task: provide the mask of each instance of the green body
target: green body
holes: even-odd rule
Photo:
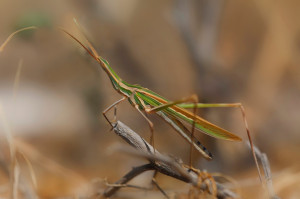
[[[196,104],[176,104],[156,109],[158,110],[152,111],[156,108],[168,104],[173,103],[160,95],[150,90],[139,85],[133,85],[126,82],[122,80],[110,66],[108,62],[104,59],[100,57],[97,59],[101,66],[108,75],[115,90],[124,96],[128,98],[129,102],[134,106],[139,109],[146,112],[154,112],[161,116],[163,119],[169,123],[178,131],[179,126],[182,132],[178,132],[186,139],[189,139],[185,136],[190,134],[188,130],[184,127],[181,121],[184,121],[192,125],[194,122],[195,128],[208,135],[225,140],[240,141],[241,139],[237,136],[209,122],[182,107],[191,108]],[[187,140],[190,142],[194,142],[203,150],[207,150],[204,146],[200,144],[200,142],[196,140]],[[207,151],[205,154],[209,156]],[[166,118],[170,119],[167,121]]]

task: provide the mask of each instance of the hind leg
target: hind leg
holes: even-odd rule
[[[196,108],[239,108],[242,114],[244,124],[248,138],[250,144],[252,155],[253,157],[258,171],[259,177],[262,183],[262,176],[260,171],[260,167],[255,153],[253,143],[248,125],[247,118],[246,120],[246,115],[244,107],[242,104],[242,103],[207,103],[197,103],[196,106]],[[183,108],[195,108],[195,104],[179,104],[177,105]]]

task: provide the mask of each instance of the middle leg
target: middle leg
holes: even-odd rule
[[[194,104],[193,111],[194,118],[196,118],[197,112],[197,105],[199,101],[197,95],[193,94],[195,95],[191,95],[190,97],[184,98],[183,99],[172,102],[167,103],[156,107],[149,110],[146,112],[156,112],[161,111],[169,107],[186,102],[191,102]],[[189,160],[189,164],[191,168],[192,166],[192,155],[194,142],[195,135],[194,137],[195,127],[195,119],[193,119],[191,132],[190,137],[190,147]],[[199,142],[198,140],[197,142]],[[205,147],[204,148],[205,150]]]

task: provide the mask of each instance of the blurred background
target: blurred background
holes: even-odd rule
[[[8,127],[13,137],[15,147],[24,155],[18,159],[21,186],[20,195],[29,198],[36,197],[49,198],[81,196],[86,197],[90,194],[105,188],[101,179],[107,178],[109,182],[115,182],[133,167],[145,163],[145,161],[110,149],[116,144],[124,142],[113,133],[102,115],[103,110],[121,97],[112,87],[108,78],[93,59],[77,44],[69,38],[55,30],[58,25],[84,40],[73,21],[73,17],[77,18],[100,55],[107,59],[121,78],[129,83],[141,85],[154,91],[171,100],[178,100],[196,93],[202,103],[220,103],[241,102],[245,106],[248,121],[255,145],[268,155],[272,171],[274,189],[277,195],[283,198],[298,198],[300,181],[300,133],[300,71],[299,64],[300,42],[299,1],[293,0],[286,1],[184,0],[147,1],[129,0],[76,0],[72,1],[0,0],[0,39],[1,45],[14,30],[32,25],[41,26],[42,30],[24,32],[15,37],[0,54],[1,152],[1,175],[0,196],[6,198],[9,188],[8,170],[10,166],[9,150],[10,146],[5,137]],[[249,149],[244,142],[238,143],[217,140],[199,133],[201,140],[214,155],[214,160],[208,162],[195,153],[193,165],[197,168],[232,176],[239,184],[238,190],[243,198],[262,197],[264,192],[260,186],[254,162]],[[161,152],[173,155],[188,163],[189,146],[175,131],[157,117],[151,115],[150,119],[154,122],[156,147]],[[198,114],[206,119],[227,129],[247,140],[244,124],[239,109],[217,108],[198,110]],[[150,132],[147,122],[129,103],[124,102],[118,106],[117,115],[119,119],[149,141]],[[190,186],[159,174],[158,183],[169,193],[187,193]],[[124,189],[117,194],[121,198],[155,198],[164,197],[159,193],[146,193],[140,190]],[[148,186],[151,179],[151,174],[146,174],[135,180],[137,184]],[[34,170],[36,177],[36,187],[29,189],[32,183],[30,170]],[[25,163],[29,161],[31,166]]]

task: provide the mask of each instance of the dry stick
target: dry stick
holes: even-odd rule
[[[159,185],[154,177],[152,179],[152,183],[153,183],[156,188],[157,186],[157,190],[158,188],[160,192],[168,199],[169,199],[169,197],[166,193]]]
[[[146,171],[155,170],[161,173],[169,176],[184,182],[190,183],[196,187],[198,183],[198,174],[193,172],[182,164],[175,160],[170,158],[169,156],[163,155],[156,150],[154,156],[153,152],[154,150],[152,146],[148,143],[140,136],[123,123],[119,121],[113,124],[113,129],[115,133],[123,139],[130,145],[136,149],[138,153],[149,160],[150,163],[134,168],[119,180],[115,184],[124,184],[126,183],[135,177]],[[235,198],[238,196],[233,192],[225,188],[222,184],[217,183],[217,194],[218,198],[226,198],[228,197]],[[109,197],[113,195],[117,191],[122,187],[108,187],[103,194],[105,197]],[[209,187],[204,183],[202,183],[199,188],[200,189],[205,191]]]
[[[119,180],[113,184],[125,184],[132,179],[137,176],[146,171],[152,170],[154,169],[152,164],[147,164],[137,167],[135,167],[129,172]],[[103,194],[105,197],[109,197],[111,196],[121,188],[122,188],[121,186],[117,187],[113,186],[110,186],[105,190]]]
[[[279,199],[279,197],[275,194],[273,186],[271,171],[270,165],[266,154],[261,152],[255,145],[254,147],[254,151],[257,156],[261,161],[261,165],[262,163],[265,178],[267,187],[267,191],[268,191],[269,198],[274,199]],[[250,144],[249,145],[250,147]]]

